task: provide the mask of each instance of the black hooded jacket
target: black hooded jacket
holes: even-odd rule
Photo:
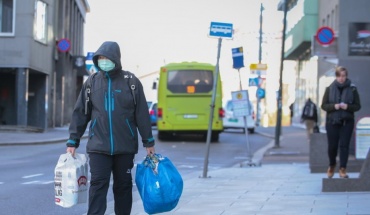
[[[104,42],[96,52],[93,57],[94,65],[100,70],[97,74],[89,77],[82,87],[73,112],[69,129],[70,137],[66,145],[78,147],[80,138],[84,133],[89,122],[91,121],[89,131],[89,139],[87,145],[87,153],[94,152],[112,155],[117,154],[136,154],[138,151],[138,133],[140,133],[144,147],[150,147],[154,146],[154,140],[152,133],[149,113],[147,103],[141,82],[134,76],[130,73],[123,71],[120,60],[121,57],[119,45],[114,42]],[[109,59],[115,63],[115,68],[108,72],[102,71],[98,65],[98,56],[103,56]],[[90,104],[88,114],[85,114],[85,104],[87,96],[86,91],[87,83],[91,83]],[[129,78],[134,78],[135,88],[135,97],[136,103],[135,105],[129,82]]]

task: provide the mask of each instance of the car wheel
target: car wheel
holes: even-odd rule
[[[255,131],[255,129],[254,128],[250,128],[248,129],[249,133],[253,134]]]

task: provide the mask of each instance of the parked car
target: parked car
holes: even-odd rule
[[[149,101],[147,101],[149,113],[150,114],[150,118],[152,126],[156,126],[157,124],[157,102]]]
[[[243,117],[234,117],[233,106],[232,100],[228,100],[225,105],[224,108],[225,112],[225,116],[223,119],[223,125],[224,129],[242,129],[244,134],[245,130],[245,126]],[[250,112],[247,116],[247,128],[249,132],[250,133],[254,133],[255,129],[255,116],[253,106],[251,101],[250,100],[249,105]]]

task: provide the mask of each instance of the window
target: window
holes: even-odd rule
[[[204,70],[180,70],[176,71],[168,71],[168,82],[167,86],[169,90],[173,93],[207,93],[211,91],[213,87],[213,75],[212,71]]]
[[[288,20],[291,20],[291,22],[287,22],[287,32],[289,32],[304,16],[304,0],[298,0],[296,4],[287,14]]]
[[[335,19],[334,10],[332,10],[331,17],[331,22],[332,26],[331,27],[335,29],[336,25],[335,27],[335,22],[336,20]]]
[[[0,36],[12,36],[14,35],[15,15],[15,0],[0,0]]]
[[[35,5],[34,27],[34,36],[35,40],[45,43],[47,42],[47,13],[47,4],[42,1],[38,0]]]

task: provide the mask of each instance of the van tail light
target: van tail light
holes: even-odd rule
[[[223,108],[219,108],[219,116],[220,118],[224,118],[225,116],[225,112]]]
[[[150,110],[149,114],[153,116],[155,115],[154,110]]]
[[[255,113],[253,110],[252,115],[253,120],[255,120],[255,116],[256,118]]]
[[[160,118],[162,118],[163,113],[162,108],[158,108],[157,112],[157,116]]]

